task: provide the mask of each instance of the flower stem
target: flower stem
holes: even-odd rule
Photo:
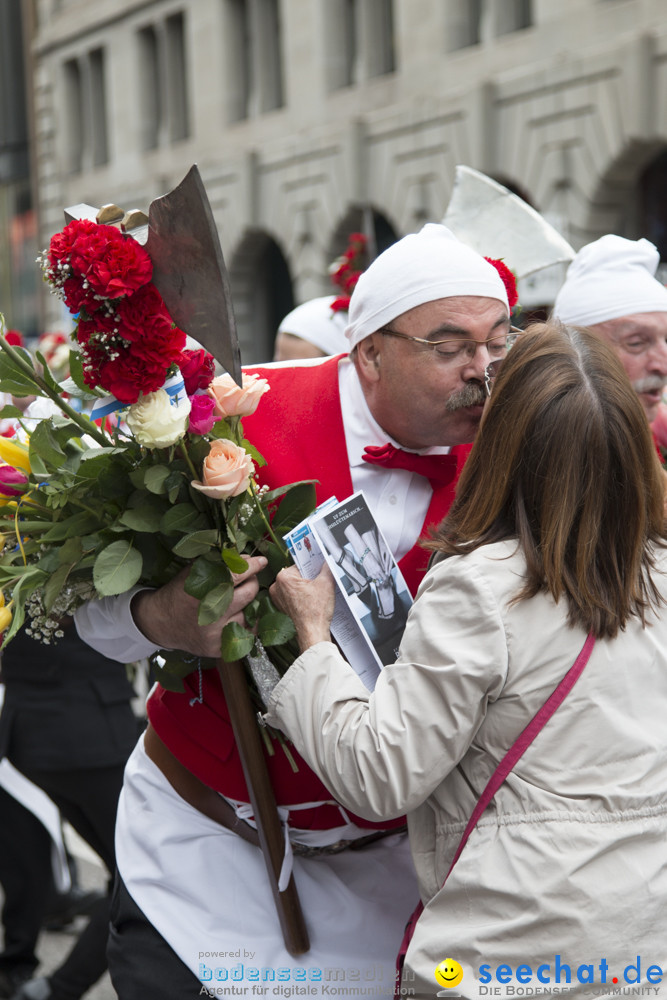
[[[73,421],[99,444],[103,447],[109,447],[110,443],[108,438],[100,431],[93,422],[85,418],[75,410],[53,389],[41,378],[30,364],[23,357],[20,352],[9,344],[2,333],[0,333],[0,346],[19,369],[47,396],[58,406],[61,411]]]
[[[199,479],[198,475],[183,441],[179,442],[178,448],[183,456],[190,471],[193,479],[198,481]]]
[[[277,536],[273,530],[272,526],[266,515],[266,513],[259,500],[257,493],[256,484],[252,478],[249,484],[249,490],[252,496],[255,505],[266,527],[267,532],[273,541],[278,547],[285,558],[288,554],[288,550],[283,540]]]

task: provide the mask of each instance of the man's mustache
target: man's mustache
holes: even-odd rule
[[[667,377],[663,377],[658,375],[651,375],[632,383],[635,390],[638,394],[646,392],[659,391],[667,384]]]
[[[467,383],[464,387],[451,395],[447,401],[445,409],[449,412],[453,412],[459,409],[479,405],[484,405],[487,397],[483,386],[478,382],[472,381]]]

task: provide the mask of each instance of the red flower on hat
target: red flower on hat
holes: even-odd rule
[[[505,264],[502,259],[495,259],[488,257],[483,258],[496,268],[502,280],[506,290],[510,310],[512,310],[518,301],[518,294],[515,275]]]
[[[367,266],[366,253],[368,240],[364,233],[355,232],[349,235],[347,248],[341,256],[334,261],[329,270],[333,284],[338,287],[343,294],[334,300],[330,307],[333,312],[347,311],[349,307],[350,297],[361,275]]]
[[[350,295],[337,297],[330,305],[330,309],[335,313],[341,311],[348,311],[351,297]]]

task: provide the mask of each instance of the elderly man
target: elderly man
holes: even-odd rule
[[[147,995],[194,996],[201,990],[197,975],[214,988],[227,978],[252,996],[247,966],[262,970],[262,978],[307,982],[310,996],[326,995],[331,986],[326,970],[336,967],[337,989],[355,991],[362,982],[376,996],[393,996],[393,960],[417,892],[404,834],[372,825],[342,810],[302,760],[294,774],[280,748],[267,760],[278,803],[285,807],[294,853],[294,873],[311,937],[311,951],[297,962],[286,952],[278,928],[259,850],[249,842],[247,793],[217,672],[209,670],[188,677],[185,695],[155,689],[148,702],[149,728],[127,767],[117,837],[119,880],[112,926],[109,967],[121,1000]],[[268,460],[260,478],[271,487],[302,479],[318,479],[318,501],[362,489],[413,593],[428,561],[418,539],[445,514],[453,497],[455,482],[483,414],[485,368],[506,353],[510,332],[508,293],[497,269],[439,225],[429,225],[386,250],[361,277],[349,304],[349,356],[255,368],[272,386],[255,415],[243,419],[246,434]],[[254,559],[224,620],[204,630],[197,627],[195,610],[176,582],[154,592],[141,591],[121,606],[107,600],[77,611],[77,627],[86,640],[122,660],[149,654],[158,645],[187,649],[198,655],[217,656],[221,628],[230,615],[238,616],[257,588],[252,574],[263,562]]]
[[[553,311],[555,316],[566,324],[589,327],[596,332],[614,348],[640,398],[648,419],[652,423],[657,416],[663,389],[667,381],[667,289],[655,277],[660,258],[657,248],[646,239],[634,241],[614,235],[606,235],[579,250],[569,268],[565,281],[556,298]]]

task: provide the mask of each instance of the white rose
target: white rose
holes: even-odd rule
[[[187,428],[191,405],[186,393],[179,393],[176,403],[163,388],[154,392],[142,395],[138,401],[130,406],[126,417],[127,424],[138,443],[147,448],[158,448],[171,446],[184,437]]]

